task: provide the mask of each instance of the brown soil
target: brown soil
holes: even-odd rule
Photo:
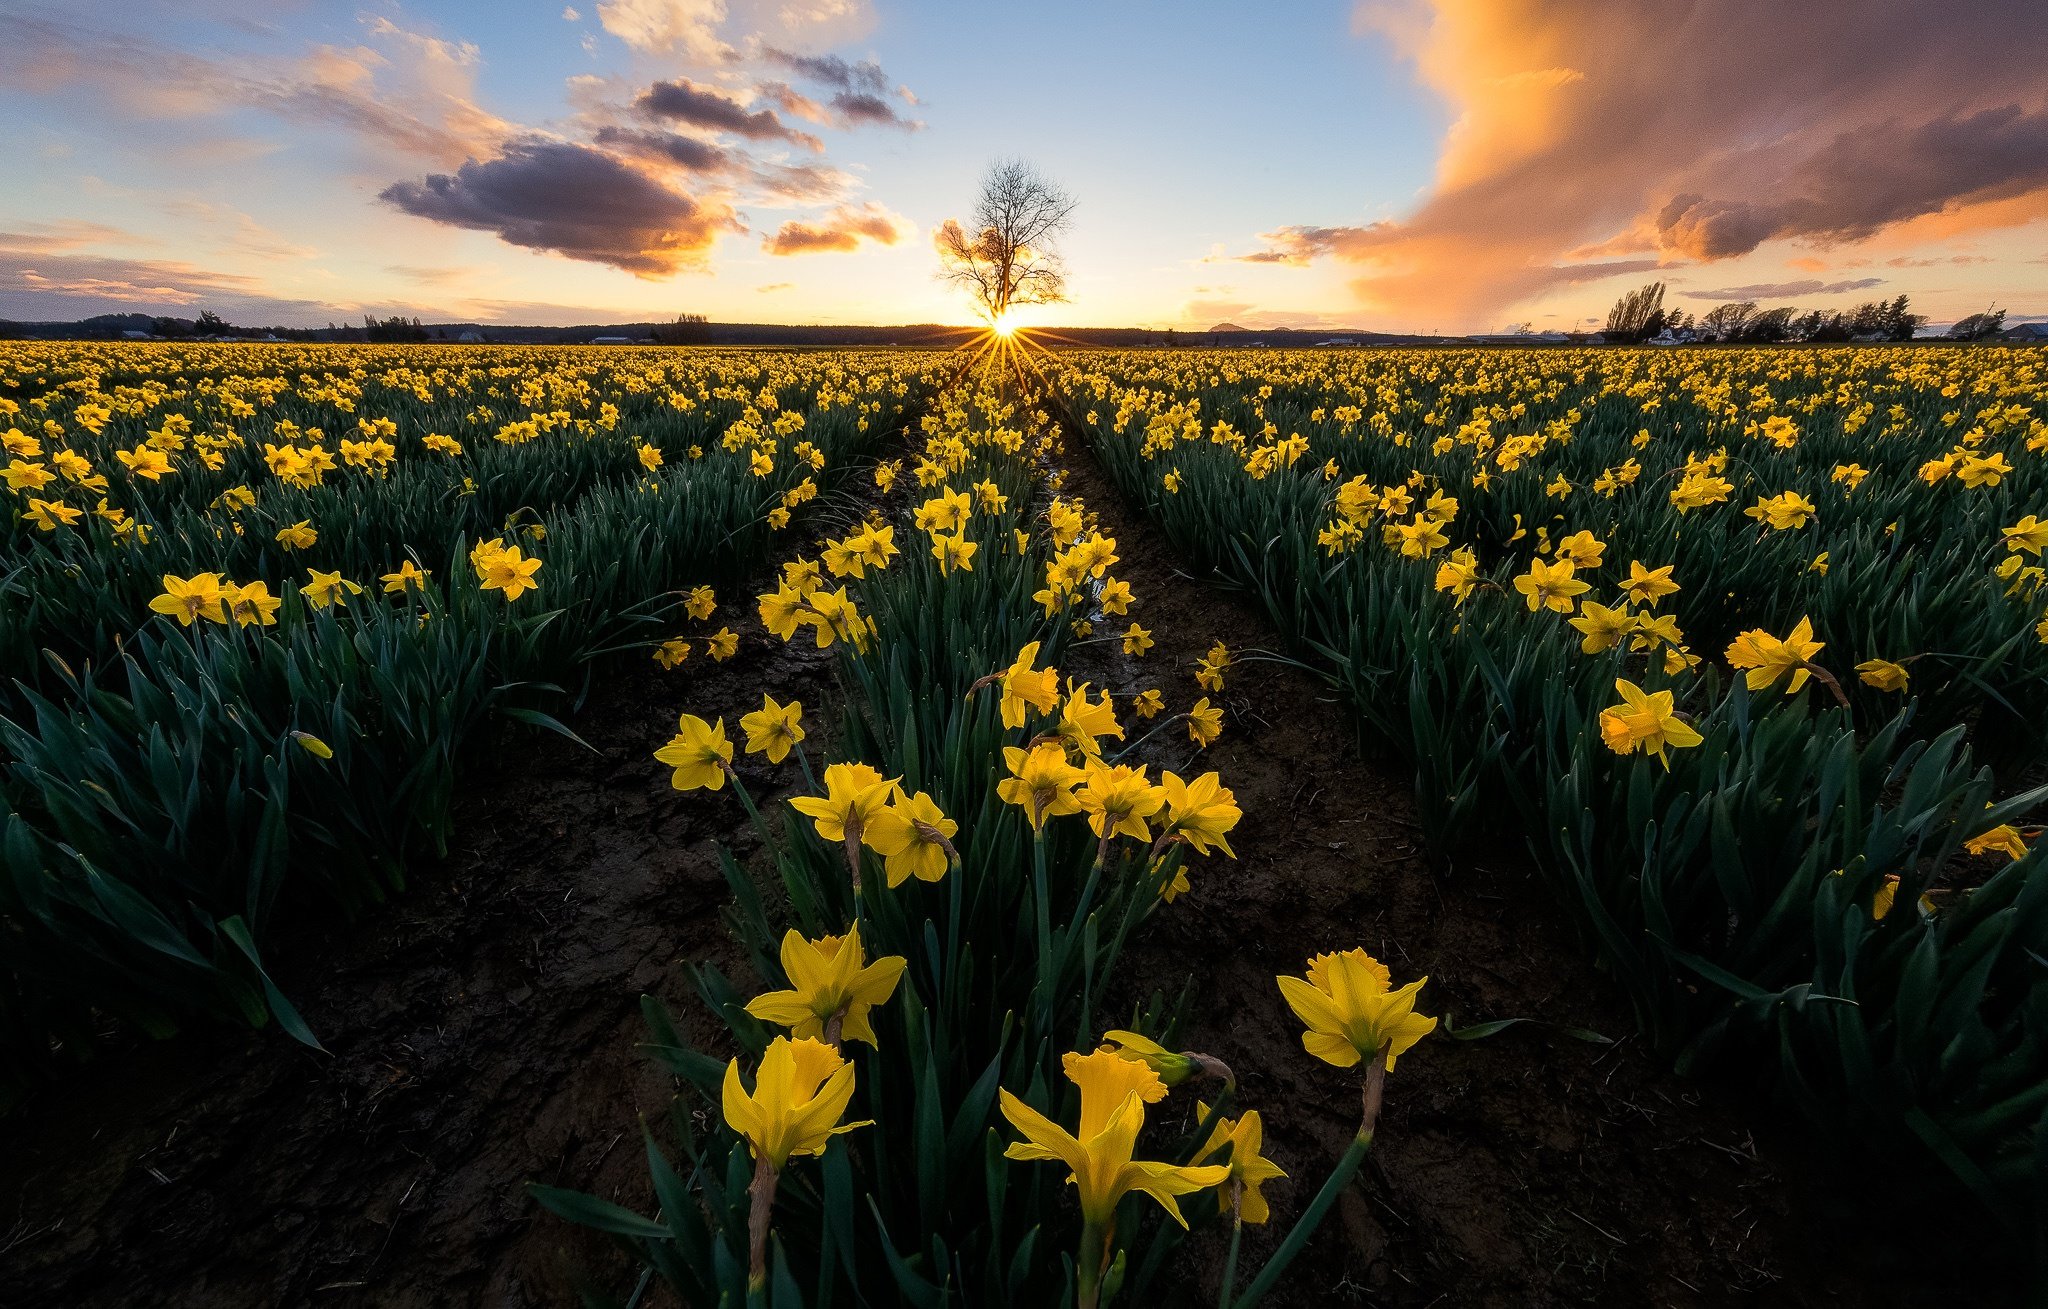
[[[281,977],[333,1055],[301,1051],[276,1033],[205,1033],[112,1053],[11,1117],[0,1190],[0,1305],[79,1306],[568,1304],[580,1279],[623,1296],[634,1272],[604,1240],[543,1215],[521,1190],[529,1179],[584,1189],[651,1212],[635,1116],[658,1120],[670,1088],[639,1052],[638,993],[654,992],[695,1023],[684,963],[705,957],[731,965],[714,841],[745,855],[755,842],[727,799],[676,795],[652,757],[682,707],[732,722],[768,687],[816,706],[832,695],[826,657],[766,641],[751,623],[740,659],[665,674],[639,658],[610,669],[572,725],[597,751],[546,735],[473,763],[463,782],[458,845],[402,902],[358,924],[300,932]],[[1936,1305],[1959,1297],[2004,1304],[1994,1274],[1916,1224],[1893,1243],[1856,1237],[1868,1210],[1827,1211],[1830,1173],[1793,1146],[1758,1142],[1770,1113],[1675,1079],[1631,1040],[1600,1046],[1529,1025],[1480,1041],[1427,1040],[1391,1076],[1378,1149],[1272,1305]],[[1355,1127],[1355,1081],[1305,1055],[1272,980],[1316,951],[1366,945],[1404,977],[1429,974],[1423,1008],[1461,1024],[1518,1016],[1625,1037],[1628,1017],[1511,844],[1437,877],[1418,853],[1404,777],[1365,763],[1335,696],[1302,669],[1247,660],[1230,674],[1226,735],[1196,766],[1220,769],[1246,814],[1232,838],[1241,858],[1198,864],[1191,894],[1156,915],[1127,958],[1124,1000],[1197,980],[1188,1045],[1227,1059],[1268,1124],[1269,1153],[1298,1180],[1269,1186],[1280,1223],[1300,1208]],[[1273,648],[1274,635],[1245,605],[1176,576],[1171,550],[1126,516],[1083,454],[1070,487],[1104,515],[1160,647],[1135,668],[1109,645],[1090,646],[1071,670],[1121,692],[1160,683],[1177,709],[1194,699],[1191,661],[1219,637],[1238,653]],[[1210,1302],[1221,1254],[1213,1231],[1186,1247],[1173,1302]],[[1146,757],[1183,769],[1192,750],[1175,727],[1146,747]],[[1270,1249],[1277,1230],[1247,1242],[1248,1267]]]
[[[660,1126],[669,1083],[641,1054],[640,992],[669,997],[681,1018],[696,1020],[685,963],[708,958],[735,969],[719,910],[727,897],[713,847],[721,839],[743,858],[756,844],[750,828],[730,825],[737,806],[676,794],[653,756],[683,708],[733,724],[770,687],[814,706],[831,693],[829,657],[751,631],[738,659],[663,672],[643,656],[610,667],[573,727],[597,753],[548,733],[521,737],[511,751],[470,761],[458,810],[458,842],[441,865],[418,868],[412,894],[361,922],[293,940],[280,978],[333,1056],[300,1049],[275,1032],[211,1032],[116,1052],[42,1095],[3,1125],[12,1141],[0,1163],[0,1305],[102,1306],[570,1304],[579,1270],[621,1295],[633,1277],[610,1244],[541,1213],[522,1190],[529,1179],[593,1191],[651,1212],[637,1115]],[[775,795],[776,778],[751,773],[738,762],[755,795]]]

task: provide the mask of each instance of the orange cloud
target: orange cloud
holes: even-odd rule
[[[1910,225],[1952,234],[2048,216],[2048,33],[2035,0],[1984,0],[1965,6],[1931,6],[1916,0],[1870,0],[1848,12],[1830,4],[1643,4],[1626,0],[1366,0],[1358,25],[1387,39],[1454,110],[1430,196],[1403,220],[1360,227],[1290,227],[1269,235],[1253,261],[1296,264],[1327,256],[1364,266],[1352,287],[1368,307],[1413,320],[1472,322],[1555,287],[1681,262],[1734,257],[1776,240],[1837,247]]]
[[[843,206],[832,211],[817,223],[793,220],[786,223],[764,243],[762,248],[769,254],[784,256],[807,253],[841,253],[854,251],[863,239],[884,245],[894,245],[903,237],[904,223],[880,205],[869,203],[858,208]]]

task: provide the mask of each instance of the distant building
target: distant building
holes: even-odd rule
[[[591,337],[590,344],[609,345],[625,345],[633,343],[633,339],[627,336],[613,335]]]
[[[122,339],[132,340],[144,340],[155,339],[152,333],[146,331],[129,329],[121,332]]]
[[[482,344],[485,339],[480,332],[471,330],[460,333],[455,340],[459,343]]]
[[[2019,324],[2004,331],[2004,338],[2009,341],[2027,343],[2039,343],[2048,342],[2048,322],[2032,322]]]

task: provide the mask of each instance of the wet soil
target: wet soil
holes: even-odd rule
[[[829,656],[771,642],[749,619],[738,659],[664,673],[642,658],[611,665],[571,725],[593,748],[538,734],[472,762],[463,779],[456,846],[419,870],[409,896],[358,924],[302,927],[281,976],[332,1054],[301,1050],[276,1033],[209,1032],[113,1052],[0,1123],[0,1303],[9,1306],[562,1305],[585,1283],[623,1296],[634,1272],[605,1240],[544,1215],[522,1192],[527,1180],[584,1189],[651,1212],[637,1123],[665,1113],[669,1083],[640,1053],[639,993],[664,995],[682,1020],[700,1022],[684,967],[705,958],[735,971],[714,842],[747,856],[754,840],[731,803],[673,792],[652,756],[682,708],[734,722],[768,688],[816,704],[832,697]],[[1221,638],[1240,658],[1224,693],[1226,735],[1193,765],[1221,770],[1244,811],[1235,860],[1197,861],[1191,893],[1154,917],[1127,957],[1121,1003],[1195,980],[1186,1045],[1225,1058],[1267,1123],[1268,1153],[1296,1179],[1268,1184],[1279,1227],[1304,1204],[1356,1127],[1356,1081],[1308,1057],[1272,980],[1318,951],[1365,945],[1404,978],[1427,974],[1423,1008],[1458,1026],[1502,1018],[1540,1019],[1480,1041],[1425,1040],[1393,1072],[1375,1154],[1270,1305],[1910,1305],[2019,1303],[1997,1268],[1928,1233],[1924,1207],[1905,1230],[1881,1221],[1765,1107],[1676,1079],[1628,1036],[1630,1021],[1509,836],[1442,874],[1421,857],[1403,775],[1365,756],[1336,696],[1308,671],[1250,657],[1275,639],[1249,605],[1177,573],[1173,551],[1122,508],[1079,450],[1069,488],[1104,517],[1159,647],[1135,665],[1109,644],[1087,647],[1070,670],[1121,693],[1159,684],[1176,710],[1193,702],[1192,660]],[[1213,1232],[1187,1246],[1170,1289],[1173,1303],[1212,1303],[1222,1252]],[[1146,758],[1186,770],[1194,750],[1174,727],[1145,747]],[[1247,1241],[1248,1267],[1272,1247],[1277,1229]],[[740,758],[757,796],[776,792]]]

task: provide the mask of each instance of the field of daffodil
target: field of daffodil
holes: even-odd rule
[[[1118,483],[1191,557],[1253,590],[1301,654],[1342,687],[1373,736],[1407,760],[1434,848],[1452,853],[1464,832],[1518,826],[1659,1046],[1698,1072],[1745,1067],[1841,1140],[1910,1142],[1947,1167],[2017,1229],[2038,1232],[2048,1155],[2048,884],[2030,847],[2047,790],[2035,789],[2048,723],[2048,358],[2021,349],[1417,351],[1073,355],[1056,376],[1075,421]]]
[[[1127,948],[1229,861],[1242,814],[1227,777],[1201,767],[1244,652],[1217,643],[1189,672],[1092,686],[1085,670],[1137,669],[1155,641],[1113,535],[1068,485],[1072,460],[1091,458],[1187,565],[1253,593],[1297,661],[1341,690],[1377,754],[1406,763],[1431,851],[1448,860],[1476,830],[1520,835],[1652,1042],[1683,1069],[1746,1081],[1805,1110],[1826,1134],[1935,1160],[2017,1231],[2040,1231],[2048,1157],[2048,896],[2035,851],[2048,713],[2048,363],[2005,348],[1659,351],[1067,352],[993,378],[962,354],[538,348],[0,345],[0,431],[9,514],[0,553],[1,1093],[51,1076],[118,1031],[162,1035],[205,1020],[265,1024],[320,1043],[272,972],[293,913],[365,913],[404,888],[408,860],[446,846],[456,779],[480,745],[559,732],[609,660],[685,669],[776,640],[831,666],[828,703],[766,678],[738,721],[685,711],[660,750],[664,802],[712,814],[739,968],[695,962],[692,1014],[642,996],[648,1051],[674,1081],[673,1113],[645,1141],[652,1218],[606,1197],[533,1184],[539,1205],[614,1237],[684,1304],[1155,1304],[1200,1244],[1220,1260],[1218,1303],[1248,1307],[1270,1295],[1364,1165],[1400,1058],[1439,1028],[1425,985],[1344,941],[1302,941],[1299,972],[1274,978],[1306,1060],[1345,1070],[1348,1146],[1270,1204],[1264,1123],[1221,1052],[1180,1049],[1190,1001],[1118,989]]]
[[[596,657],[616,647],[657,643],[662,659],[724,658],[735,644],[715,588],[766,560],[779,535],[929,396],[938,369],[916,356],[668,355],[569,350],[20,344],[0,347],[0,469],[10,509],[0,535],[0,855],[0,914],[9,948],[0,975],[0,1039],[13,1071],[82,1054],[110,1018],[160,1033],[205,1016],[261,1022],[270,1014],[302,1041],[316,1042],[264,968],[268,926],[283,902],[355,912],[401,887],[406,855],[446,839],[450,788],[462,749],[482,732],[555,727]]]
[[[1238,1276],[1243,1229],[1273,1216],[1259,1187],[1282,1173],[1263,1153],[1259,1109],[1237,1110],[1235,1077],[1221,1058],[1172,1048],[1178,1008],[1156,999],[1124,1027],[1102,1027],[1098,1011],[1127,941],[1188,888],[1188,859],[1226,857],[1241,813],[1224,777],[1153,769],[1139,750],[1162,733],[1199,751],[1223,729],[1206,697],[1139,734],[1127,730],[1163,711],[1158,687],[1117,697],[1060,673],[1063,660],[1091,639],[1143,654],[1143,628],[1097,636],[1135,602],[1117,553],[1084,504],[1060,495],[1059,430],[1009,390],[961,386],[944,393],[915,451],[875,469],[882,507],[784,564],[777,587],[756,597],[761,624],[776,637],[836,650],[844,699],[823,760],[810,757],[816,712],[767,692],[737,730],[686,712],[660,759],[678,792],[729,792],[772,856],[768,874],[725,857],[734,926],[767,989],[751,995],[711,966],[696,969],[699,993],[739,1055],[722,1059],[694,1046],[659,999],[644,1000],[655,1056],[686,1088],[673,1113],[678,1158],[649,1138],[655,1220],[587,1194],[535,1186],[549,1209],[617,1235],[687,1303],[1051,1304],[1151,1303],[1174,1248],[1194,1228],[1229,1247],[1223,1302],[1258,1303],[1304,1246],[1370,1149],[1387,1073],[1438,1021],[1415,1011],[1424,978],[1400,984],[1362,949],[1317,954],[1277,985],[1301,1023],[1307,1054],[1358,1074],[1362,1105],[1357,1135],[1274,1251]],[[739,748],[803,779],[784,813],[764,814],[732,763]],[[1179,1087],[1194,1107],[1147,1116]]]

